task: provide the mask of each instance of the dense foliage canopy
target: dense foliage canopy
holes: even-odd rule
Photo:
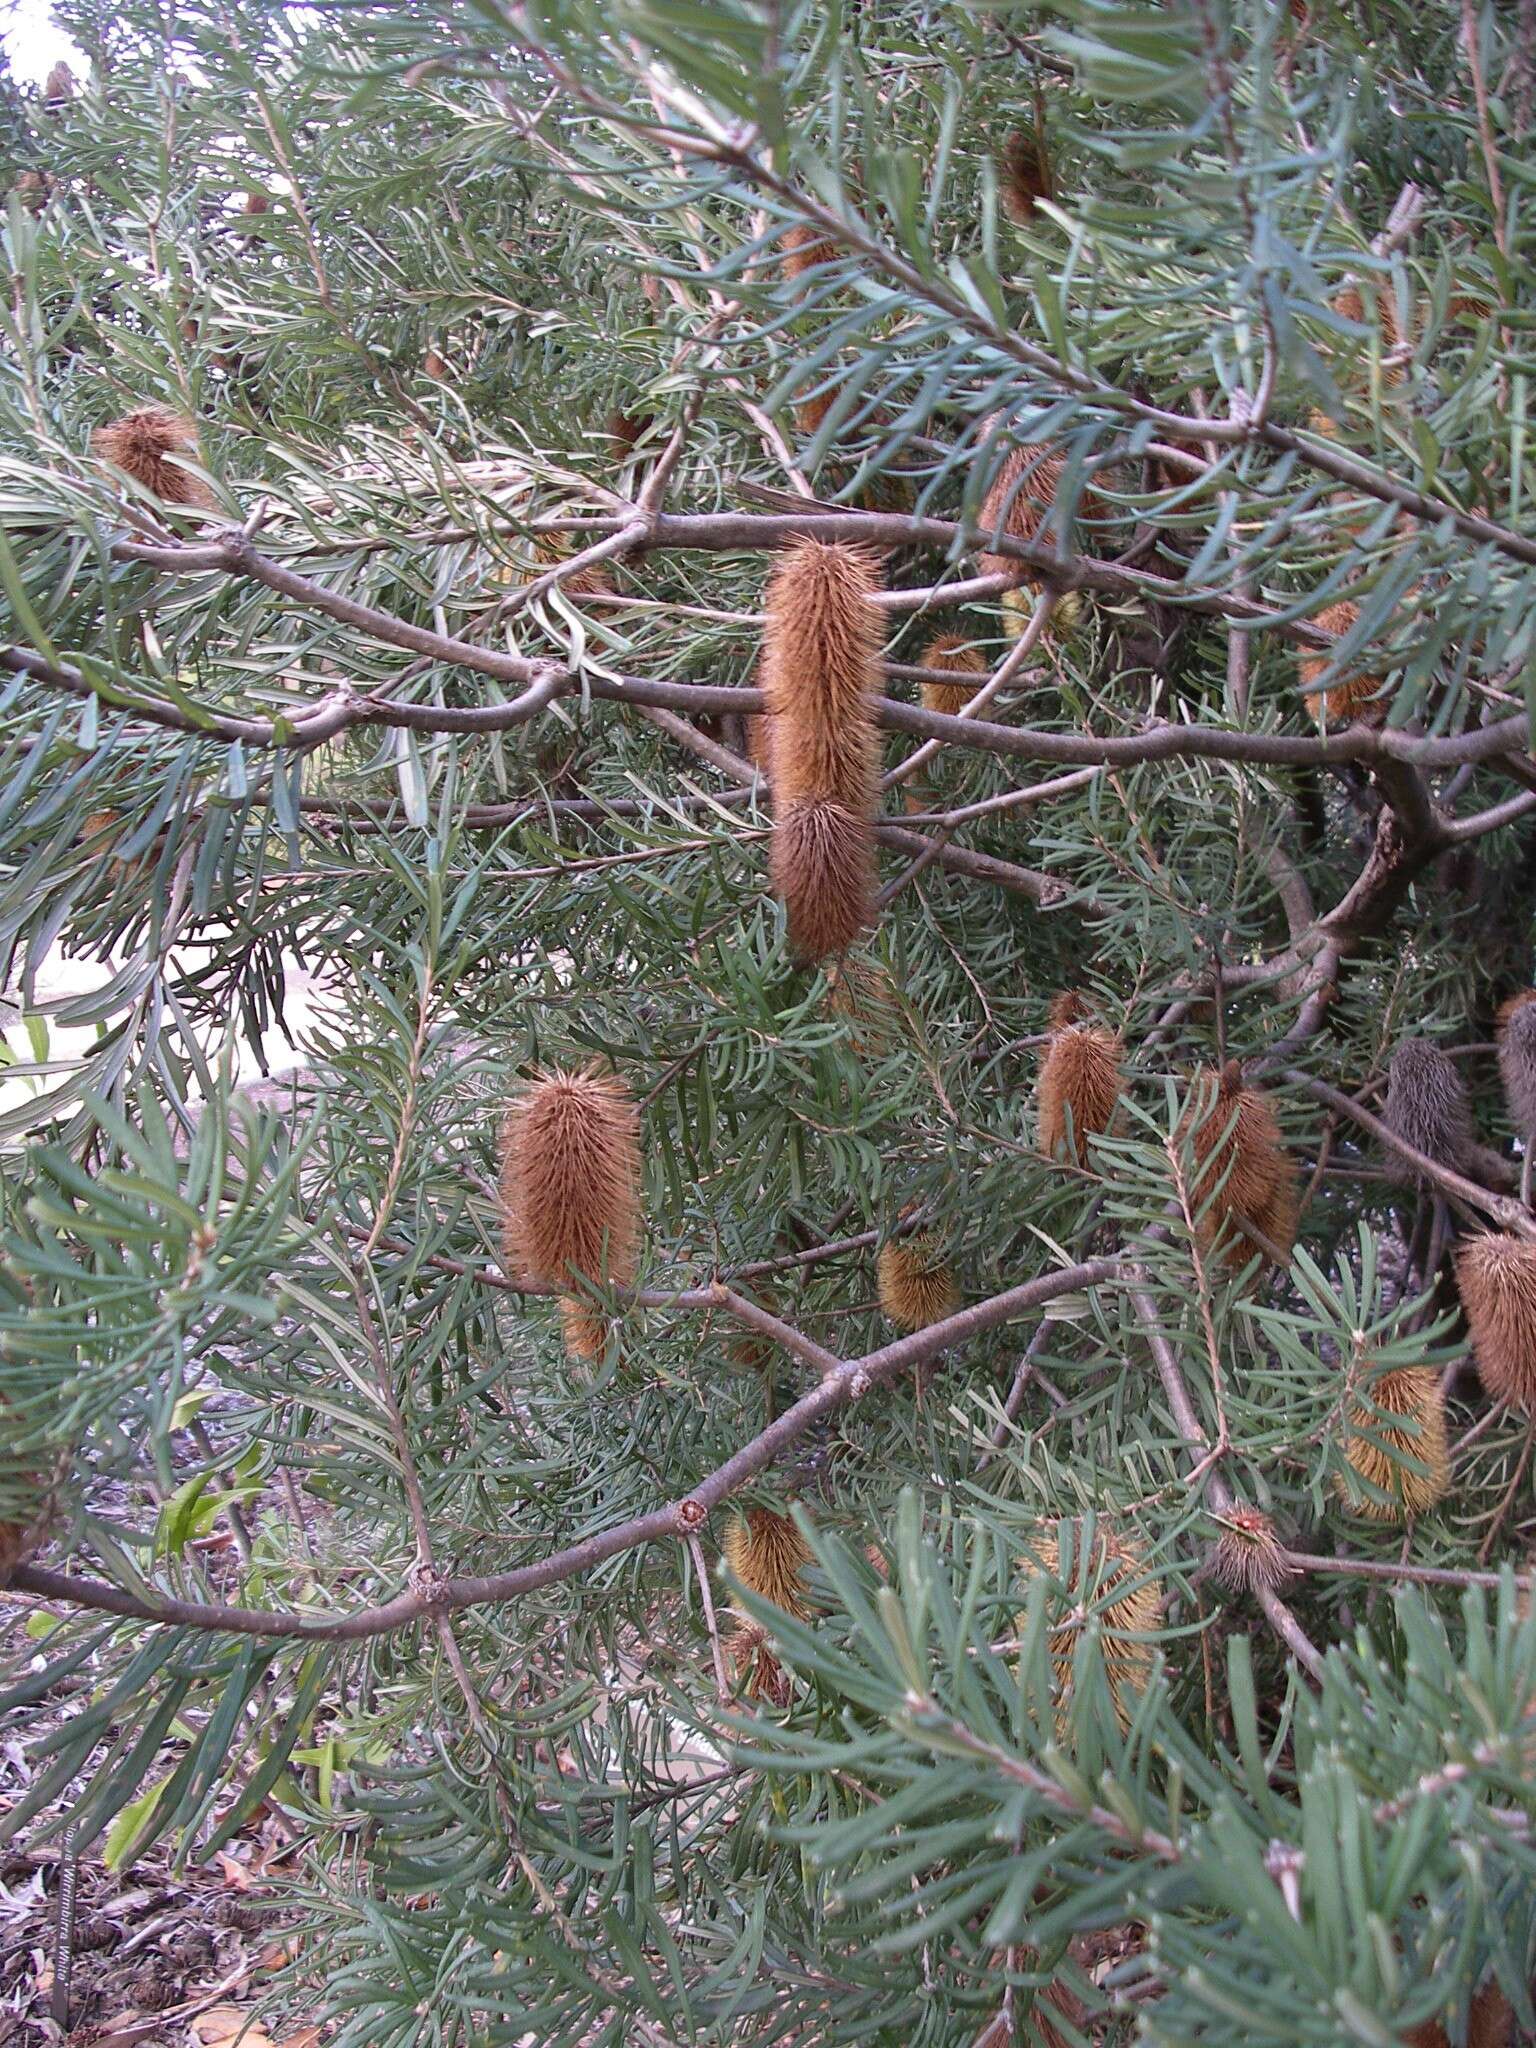
[[[272,1803],[304,1839],[291,1868],[309,1917],[291,1988],[347,2043],[867,2044],[1464,2042],[1536,2026],[1536,1624],[1530,1620],[1536,1229],[1518,1183],[1536,1127],[1536,1038],[1504,1004],[1536,978],[1536,472],[1527,420],[1536,314],[1532,9],[1477,0],[790,4],[790,0],[62,1],[89,68],[0,109],[6,265],[0,373],[0,929],[16,1016],[0,1101],[0,1506],[18,1653],[1,1705],[37,1768],[0,1832],[200,1860]],[[317,993],[296,1076],[255,1088],[298,978]],[[528,1096],[555,1069],[605,1084]]]

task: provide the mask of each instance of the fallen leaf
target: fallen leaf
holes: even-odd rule
[[[277,2044],[277,2048],[313,2048],[321,2040],[322,2030],[319,2026],[305,2029],[293,2034],[287,2035]]]
[[[243,1892],[250,1889],[250,1874],[247,1866],[235,1858],[218,1851],[216,1859],[224,1878],[227,1887]]]
[[[240,2048],[273,2048],[271,2037],[259,2020],[253,2020],[249,2009],[228,2005],[218,2005],[200,2014],[191,2023],[190,2033],[201,2048],[232,2048],[237,2041]]]

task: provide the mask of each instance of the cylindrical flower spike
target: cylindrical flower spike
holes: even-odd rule
[[[1352,1511],[1370,1519],[1395,1521],[1430,1510],[1446,1495],[1450,1484],[1450,1454],[1439,1374],[1431,1368],[1393,1368],[1374,1374],[1359,1388],[1346,1419],[1345,1459],[1366,1486],[1355,1487],[1342,1474],[1336,1477],[1336,1492]]]
[[[775,891],[786,906],[792,946],[801,960],[818,960],[846,950],[871,918],[875,884],[874,818],[878,789],[878,759],[872,705],[881,685],[881,624],[872,601],[878,584],[869,556],[853,546],[799,540],[790,545],[769,580],[760,682],[766,698],[774,824],[769,864]]]
[[[940,1241],[932,1232],[917,1232],[905,1239],[892,1239],[882,1247],[877,1260],[878,1289],[881,1306],[888,1319],[903,1331],[912,1332],[944,1319],[959,1307],[960,1295]]]
[[[591,1071],[554,1071],[537,1079],[507,1113],[500,1141],[504,1260],[509,1272],[522,1272],[543,1285],[564,1287],[577,1278],[623,1286],[633,1281],[639,1249],[641,1168],[638,1113],[626,1087],[618,1079]],[[603,1317],[585,1300],[569,1299],[561,1310],[568,1345],[576,1357],[600,1356],[607,1336]]]
[[[1482,1382],[1491,1395],[1536,1415],[1536,1240],[1489,1230],[1466,1238],[1454,1255],[1458,1285]]]
[[[198,436],[194,422],[164,407],[148,406],[132,412],[97,430],[92,439],[93,452],[168,503],[211,510],[216,502],[208,485],[172,457],[196,455]]]
[[[809,1601],[802,1573],[812,1554],[793,1519],[766,1508],[754,1507],[734,1519],[726,1533],[723,1549],[726,1566],[741,1584],[799,1619],[809,1613]]]
[[[1042,1062],[1039,1080],[1039,1147],[1051,1158],[1064,1148],[1077,1164],[1085,1161],[1088,1137],[1108,1131],[1123,1089],[1120,1061],[1124,1050],[1118,1037],[1101,1026],[1087,1021],[1088,1008],[1075,992],[1064,991],[1053,1000],[1050,1015],[1052,1034]]]

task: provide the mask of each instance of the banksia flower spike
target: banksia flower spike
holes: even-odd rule
[[[775,891],[786,906],[792,948],[803,962],[845,951],[871,918],[875,880],[874,821],[878,783],[878,757],[871,707],[881,683],[881,627],[875,606],[876,578],[869,557],[855,547],[800,539],[789,546],[769,580],[760,679],[770,723],[771,780],[775,815],[769,866]]]
[[[504,1264],[510,1273],[525,1273],[537,1283],[561,1287],[580,1277],[622,1286],[632,1282],[639,1252],[641,1170],[638,1113],[623,1082],[597,1073],[556,1070],[536,1080],[507,1114],[500,1141]],[[584,1358],[602,1355],[607,1327],[599,1311],[582,1299],[569,1299],[561,1306],[565,1335],[573,1355]]]
[[[789,1679],[770,1644],[767,1631],[755,1622],[742,1621],[725,1638],[723,1648],[742,1692],[749,1699],[777,1708],[788,1706],[790,1696]]]
[[[1468,2014],[1466,2048],[1511,2048],[1515,2037],[1513,2007],[1495,1979],[1491,1980],[1474,1995]],[[1405,2031],[1401,2037],[1405,2048],[1450,2048],[1449,2036],[1443,2023],[1437,2020],[1422,2023]]]
[[[1225,1239],[1229,1264],[1240,1267],[1250,1256],[1250,1241],[1237,1221],[1244,1218],[1288,1261],[1295,1235],[1299,1206],[1296,1169],[1285,1149],[1270,1101],[1262,1090],[1244,1085],[1240,1064],[1229,1060],[1221,1070],[1205,1069],[1198,1078],[1190,1115],[1179,1134],[1189,1136],[1196,1162],[1190,1202],[1199,1215],[1197,1229],[1202,1245]]]
[[[911,1333],[941,1320],[957,1310],[960,1300],[958,1287],[937,1236],[922,1230],[906,1238],[889,1240],[881,1249],[877,1261],[878,1292],[883,1313],[900,1330]]]
[[[1211,1560],[1211,1571],[1220,1583],[1234,1591],[1243,1592],[1278,1588],[1294,1575],[1294,1568],[1290,1563],[1270,1517],[1259,1509],[1238,1503],[1221,1518],[1222,1530]]]
[[[1047,1010],[1047,1030],[1055,1032],[1069,1025],[1091,1020],[1093,1012],[1085,997],[1078,991],[1069,989],[1060,991],[1052,997]]]
[[[890,974],[879,961],[851,953],[832,963],[827,970],[828,987],[827,1010],[848,1023],[850,1042],[857,1053],[875,1058],[889,1052],[903,1034],[900,998]]]
[[[984,501],[977,522],[983,536],[999,531],[1013,538],[1034,544],[1056,538],[1056,524],[1046,536],[1041,531],[1057,502],[1067,465],[1063,456],[1046,452],[1036,445],[1013,448],[1003,460]],[[1034,588],[1040,579],[1013,557],[986,551],[978,557],[983,574],[1008,574],[1016,584]],[[1011,638],[1019,636],[1026,616],[1013,591],[1003,598],[1003,623]],[[1091,488],[1084,488],[1076,508],[1078,518],[1102,517],[1103,503]],[[987,422],[984,433],[992,432],[996,419]]]
[[[1298,673],[1308,693],[1304,700],[1308,715],[1314,719],[1322,717],[1328,725],[1342,725],[1363,717],[1375,723],[1385,716],[1385,702],[1377,697],[1383,678],[1378,674],[1354,675],[1321,690],[1316,687],[1329,667],[1331,657],[1321,652],[1302,654],[1298,659]],[[1355,625],[1360,612],[1352,601],[1341,600],[1322,609],[1310,623],[1340,639]]]
[[[1536,1415],[1536,1240],[1490,1230],[1465,1239],[1455,1254],[1457,1281],[1482,1382],[1491,1395]]]
[[[773,1368],[778,1346],[773,1338],[746,1325],[738,1324],[732,1328],[726,1347],[727,1356],[733,1365],[743,1370],[766,1372]],[[777,1315],[782,1306],[771,1287],[762,1281],[756,1281],[748,1290],[762,1309]]]
[[[793,409],[796,427],[803,440],[810,441],[815,437],[831,411],[837,395],[834,389],[826,389],[796,402]]]
[[[1076,1164],[1085,1162],[1088,1136],[1104,1133],[1110,1126],[1123,1089],[1120,1065],[1123,1049],[1120,1039],[1099,1024],[1066,1020],[1086,1016],[1086,1008],[1075,994],[1066,991],[1054,999],[1050,1013],[1052,1034],[1040,1071],[1038,1143],[1041,1151],[1054,1158],[1064,1145]]]
[[[1146,1639],[1160,1626],[1163,1604],[1161,1583],[1147,1573],[1139,1551],[1101,1526],[1097,1528],[1086,1577],[1101,1632],[1101,1656],[1115,1714],[1122,1729],[1129,1725],[1135,1697],[1145,1690],[1155,1664],[1155,1643]],[[1074,1673],[1074,1656],[1079,1630],[1075,1615],[1050,1628],[1049,1638],[1055,1676],[1058,1708],[1064,1716],[1071,1705]],[[1042,1529],[1029,1535],[1022,1567],[1025,1577],[1061,1578],[1061,1555],[1057,1533]],[[1081,1531],[1073,1542],[1073,1582],[1064,1588],[1063,1603],[1076,1603],[1077,1585],[1084,1568]]]
[[[569,598],[597,597],[613,595],[615,591],[614,580],[607,563],[599,561],[588,565],[561,580],[559,588]],[[541,571],[556,567],[569,557],[570,550],[561,536],[545,535],[535,542],[535,556]]]
[[[797,1618],[804,1619],[811,1609],[802,1574],[812,1555],[793,1518],[759,1506],[736,1517],[726,1533],[723,1549],[726,1566],[742,1585]]]
[[[1496,1024],[1499,1064],[1510,1116],[1529,1147],[1536,1143],[1536,990],[1525,990],[1507,1000],[1499,1009]]]
[[[783,276],[794,279],[819,266],[833,261],[836,254],[833,244],[817,229],[808,223],[801,222],[788,227],[780,237]]]
[[[951,684],[924,682],[921,687],[921,701],[924,708],[951,715],[960,715],[989,672],[984,658],[959,635],[939,635],[931,639],[921,654],[919,666],[952,672],[964,680]]]
[[[572,1297],[564,1297],[559,1304],[561,1327],[567,1353],[572,1357],[587,1362],[602,1360],[606,1350],[609,1324],[601,1311],[589,1302]]]
[[[152,405],[132,412],[94,432],[91,446],[97,456],[122,471],[167,503],[212,510],[215,500],[208,485],[172,458],[196,454],[197,430],[193,422],[168,409]]]
[[[23,1561],[26,1553],[26,1529],[20,1522],[0,1521],[0,1589],[7,1584],[17,1565]]]
[[[1450,1486],[1450,1455],[1439,1373],[1430,1368],[1406,1367],[1381,1370],[1357,1392],[1348,1414],[1344,1455],[1353,1472],[1366,1484],[1357,1488],[1341,1473],[1334,1480],[1338,1495],[1353,1512],[1374,1520],[1395,1521],[1433,1509],[1444,1497]]]
[[[1474,1145],[1470,1103],[1458,1069],[1442,1050],[1421,1037],[1404,1040],[1392,1054],[1383,1120],[1398,1137],[1439,1164],[1463,1171]],[[1414,1186],[1424,1177],[1397,1155],[1389,1153],[1388,1166],[1396,1177]]]
[[[605,432],[615,453],[621,457],[633,450],[654,422],[651,415],[634,416],[619,408],[615,408],[608,413],[605,422]]]
[[[1054,179],[1049,155],[1042,139],[1036,132],[1019,129],[1011,132],[1006,139],[999,167],[999,188],[1004,210],[1018,225],[1026,225],[1032,220],[1038,201],[1054,199]]]

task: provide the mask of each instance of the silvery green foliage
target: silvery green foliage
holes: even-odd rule
[[[1524,1417],[1489,1413],[1426,1252],[1428,1216],[1308,1074],[1370,1102],[1403,1038],[1485,1046],[1495,1002],[1532,978],[1528,724],[1533,587],[1525,354],[1533,302],[1525,145],[1532,83],[1509,9],[1471,10],[1501,183],[1495,207],[1460,9],[1240,4],[836,7],[666,0],[291,7],[66,3],[87,62],[77,95],[8,129],[0,396],[0,938],[17,1016],[1,1090],[0,1512],[42,1543],[30,1566],[109,1589],[80,1612],[53,1581],[3,1697],[33,1773],[0,1833],[207,1858],[270,1799],[304,1838],[302,1991],[346,2043],[922,2044],[1070,2039],[1385,2044],[1497,1979],[1528,2028],[1533,1957],[1531,1514]],[[1065,458],[1046,544],[1092,558],[1078,613],[984,714],[1016,748],[946,746],[922,772],[919,806],[968,816],[890,901],[867,945],[868,1015],[792,964],[766,878],[767,797],[719,764],[747,738],[712,691],[751,684],[766,560],[806,492],[862,521],[896,592],[972,577],[987,489],[1009,444]],[[670,1532],[543,1583],[389,1626],[387,1603],[526,1567],[684,1497],[816,1384],[799,1356],[745,1366],[729,1315],[671,1297],[754,1264],[761,1303],[844,1361],[878,1350],[874,1247],[913,1204],[935,1219],[971,1303],[1125,1246],[1136,1270],[959,1341],[919,1390],[908,1374],[818,1418],[742,1495],[807,1517],[813,1622],[766,1613],[789,1704],[719,1703],[697,1555]],[[648,1294],[595,1369],[566,1361],[553,1304],[498,1286],[495,1129],[511,1085],[542,1063],[609,1064],[644,1104]],[[1309,1200],[1285,1275],[1211,1257],[1183,1139],[1194,1072],[1230,1053],[1270,1089]],[[1405,1534],[1342,1507],[1343,1419],[1364,1363],[1448,1372],[1454,1490],[1409,1536],[1414,1564],[1493,1581],[1392,1585]],[[1082,1170],[1035,1150],[1032,1091],[1049,996],[1080,986],[1126,1045],[1127,1103]],[[143,403],[196,417],[222,520],[168,516],[90,459],[92,430]],[[1357,608],[1332,672],[1383,677],[1389,750],[1320,760],[1287,629],[1347,593]],[[1284,1593],[1327,1668],[1315,1682],[1258,1607],[1208,1578],[1222,1487],[1323,1561]],[[1163,1603],[1126,1729],[1106,1677],[1126,1648],[1096,1530],[1131,1545]],[[942,625],[1000,661],[1009,644],[991,591],[888,613],[898,668]],[[1021,230],[998,203],[1003,139],[1041,123],[1058,191]],[[566,549],[633,525],[604,603],[534,580]],[[1457,1062],[1482,1139],[1507,1130],[1488,1052]],[[239,1631],[135,1620],[168,1600],[243,1609]],[[883,881],[929,842],[891,792]],[[1060,1586],[1019,1568],[1040,1527],[1061,1528]],[[247,1085],[291,1025],[301,1078]],[[790,278],[782,236],[809,221],[826,246]],[[93,969],[89,990],[49,1002],[60,957]],[[661,516],[639,494],[679,428]],[[562,690],[513,723],[530,669]],[[752,1597],[716,1577],[721,1626]]]

